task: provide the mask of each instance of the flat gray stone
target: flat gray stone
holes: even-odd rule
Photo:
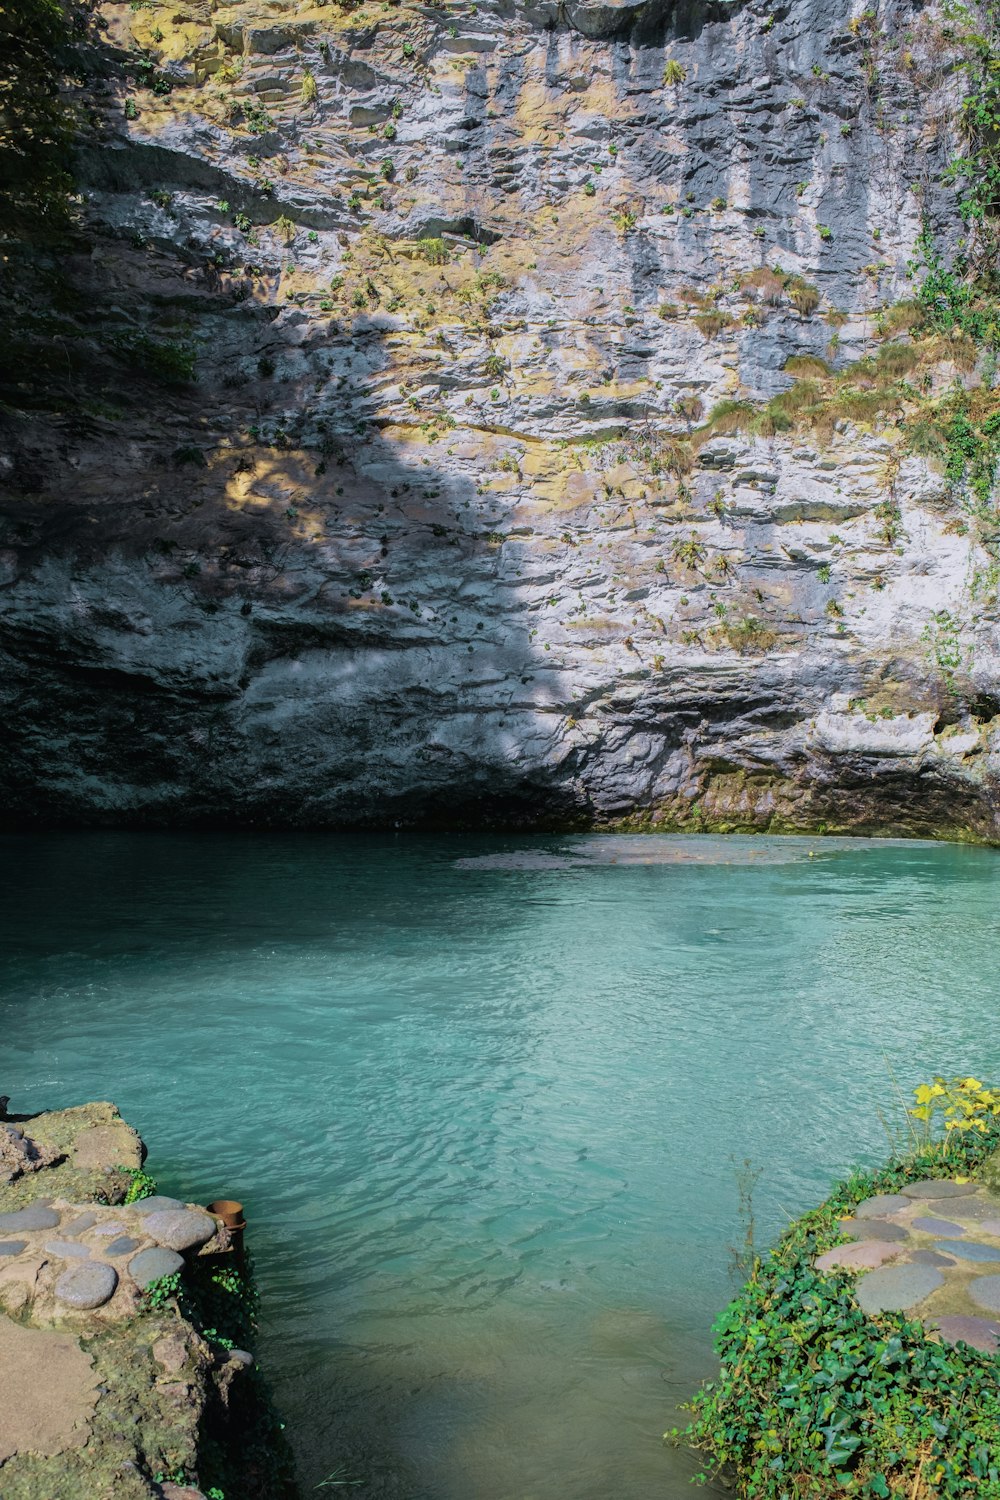
[[[996,1203],[987,1196],[975,1197],[970,1193],[960,1198],[952,1198],[947,1201],[947,1211],[950,1216],[957,1219],[983,1220],[990,1217],[996,1217]]]
[[[938,1319],[934,1325],[941,1335],[944,1341],[950,1344],[962,1342],[984,1352],[995,1353],[1000,1345],[1000,1324],[971,1316],[947,1315]]]
[[[69,1236],[74,1236],[82,1233],[96,1224],[97,1220],[97,1214],[90,1212],[85,1212],[68,1224],[63,1226],[63,1233]]]
[[[143,1250],[128,1262],[128,1271],[140,1288],[145,1288],[151,1283],[175,1272],[183,1267],[183,1258],[171,1250],[157,1247]]]
[[[27,1246],[28,1242],[23,1240],[16,1240],[14,1241],[0,1242],[0,1257],[5,1256],[12,1256],[20,1254]]]
[[[59,1301],[71,1307],[87,1310],[99,1307],[108,1301],[114,1293],[118,1282],[117,1272],[111,1266],[98,1262],[88,1262],[65,1272],[56,1282],[53,1292]]]
[[[866,1219],[846,1218],[839,1221],[842,1232],[857,1240],[880,1240],[888,1242],[899,1242],[908,1239],[907,1229],[903,1225],[877,1219]]]
[[[160,1195],[154,1195],[144,1199],[138,1200],[128,1205],[128,1208],[143,1215],[173,1209],[182,1209],[186,1206],[180,1201],[174,1198]]]
[[[56,1228],[61,1220],[59,1214],[47,1206],[41,1205],[32,1205],[21,1210],[0,1214],[0,1233],[11,1231],[32,1231]]]
[[[865,1200],[857,1206],[854,1212],[854,1217],[863,1219],[880,1218],[885,1215],[910,1208],[910,1200],[900,1195],[886,1194],[880,1194]]]
[[[937,1242],[935,1248],[942,1252],[968,1261],[983,1262],[1000,1262],[1000,1250],[990,1246],[974,1241],[941,1240]]]
[[[965,1233],[964,1227],[948,1221],[930,1217],[917,1217],[911,1223],[911,1228],[927,1233],[951,1238]]]
[[[85,1259],[89,1257],[89,1251],[86,1247],[76,1242],[57,1240],[45,1242],[44,1246],[45,1252],[64,1258],[80,1258]]]
[[[979,1229],[983,1232],[995,1236],[1000,1237],[1000,1219],[996,1218],[988,1218],[979,1221]]]
[[[936,1199],[955,1198],[967,1196],[977,1191],[977,1185],[972,1183],[960,1183],[946,1179],[934,1180],[928,1179],[905,1185],[901,1191],[906,1197],[916,1199]]]
[[[990,1312],[1000,1313],[1000,1275],[994,1274],[978,1277],[971,1282],[968,1287],[968,1293],[975,1304]]]
[[[104,1247],[104,1255],[109,1258],[116,1258],[133,1252],[139,1248],[140,1240],[127,1236],[120,1236]]]
[[[106,1237],[112,1237],[119,1236],[127,1232],[129,1226],[125,1222],[116,1220],[98,1225],[94,1228],[92,1232],[94,1236]]]
[[[205,1213],[196,1210],[177,1209],[157,1212],[146,1216],[143,1228],[159,1244],[173,1250],[179,1251],[203,1245],[216,1233],[216,1222]]]
[[[918,1250],[912,1252],[909,1257],[910,1261],[917,1264],[949,1268],[953,1268],[956,1263],[954,1259],[932,1250]]]
[[[885,1266],[862,1275],[855,1286],[855,1295],[859,1304],[866,1313],[871,1314],[888,1311],[910,1311],[944,1283],[944,1277],[936,1267],[918,1263],[907,1263],[893,1266]]]
[[[882,1240],[869,1240],[838,1247],[819,1256],[814,1263],[817,1270],[824,1272],[837,1269],[852,1270],[869,1270],[880,1266],[900,1253],[900,1248],[898,1244]]]

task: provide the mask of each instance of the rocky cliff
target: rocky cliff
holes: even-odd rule
[[[917,0],[678,3],[227,4],[99,3],[83,42],[80,232],[17,291],[5,446],[0,598],[3,802],[8,815],[92,821],[338,823],[424,819],[665,820],[700,826],[860,828],[996,836],[1000,830],[1000,654],[992,465],[960,445],[963,419],[982,448],[997,364],[987,342],[928,313],[927,274],[962,248],[949,160],[961,148],[962,42],[953,21]]]

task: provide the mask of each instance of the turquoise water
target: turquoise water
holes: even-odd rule
[[[711,1367],[710,1321],[731,1290],[730,1246],[741,1237],[735,1171],[746,1157],[761,1171],[753,1205],[764,1241],[852,1161],[882,1156],[886,1141],[874,1110],[890,1095],[886,1058],[906,1088],[938,1069],[1000,1075],[995,1009],[1000,862],[994,852],[945,846],[737,839],[324,837],[89,833],[0,839],[5,937],[0,975],[0,1086],[20,1111],[109,1096],[146,1137],[162,1187],[199,1200],[231,1195],[245,1200],[266,1308],[263,1351],[300,1460],[305,1493],[332,1474],[364,1484],[318,1491],[395,1500],[662,1500],[687,1495],[694,1461],[661,1445],[676,1404]]]

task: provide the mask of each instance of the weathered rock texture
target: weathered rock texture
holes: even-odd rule
[[[235,1278],[232,1241],[226,1228],[202,1211],[177,1204],[166,1212],[147,1212],[144,1202],[124,1202],[140,1162],[141,1142],[112,1105],[99,1103],[20,1119],[18,1127],[40,1166],[0,1189],[0,1492],[5,1500],[200,1500],[224,1490],[254,1500],[287,1500],[293,1493],[282,1439],[250,1354],[221,1335],[242,1281]],[[169,1252],[154,1274],[181,1276],[181,1293],[151,1296],[144,1266],[180,1237],[188,1259]],[[220,1328],[204,1328],[193,1297],[199,1288]],[[186,1220],[189,1233],[170,1233]]]
[[[23,373],[11,416],[0,616],[3,798],[8,814],[102,821],[248,820],[312,824],[426,818],[660,819],[720,824],[999,834],[1000,692],[995,569],[955,490],[926,459],[902,458],[898,430],[841,420],[829,434],[755,439],[697,432],[721,398],[766,399],[789,385],[788,358],[812,353],[841,364],[878,351],[881,309],[904,297],[923,210],[943,245],[956,235],[952,196],[942,187],[959,87],[936,9],[908,0],[880,4],[873,24],[860,0],[751,4],[328,6],[193,3],[182,6],[105,4],[87,92],[92,132],[81,158],[87,243],[63,263],[68,281],[14,346]],[[29,377],[41,371],[56,410],[39,410]],[[694,468],[677,463],[677,444],[691,439]],[[957,376],[943,356],[935,389]]]

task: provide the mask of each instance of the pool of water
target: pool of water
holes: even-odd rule
[[[533,838],[77,833],[0,839],[4,939],[0,973],[0,1086],[20,1111],[111,1097],[146,1138],[162,1188],[199,1200],[233,1196],[245,1201],[266,1309],[262,1349],[299,1458],[305,1493],[329,1478],[363,1483],[317,1491],[405,1500],[675,1500],[688,1495],[694,1460],[661,1444],[676,1407],[711,1368],[710,1322],[733,1288],[732,1251],[743,1235],[737,1176],[747,1159],[760,1174],[753,1200],[758,1240],[767,1241],[849,1164],[885,1154],[877,1107],[891,1105],[890,1068],[906,1090],[936,1070],[1000,1074],[995,975],[1000,864],[994,852],[941,845],[763,839]]]

